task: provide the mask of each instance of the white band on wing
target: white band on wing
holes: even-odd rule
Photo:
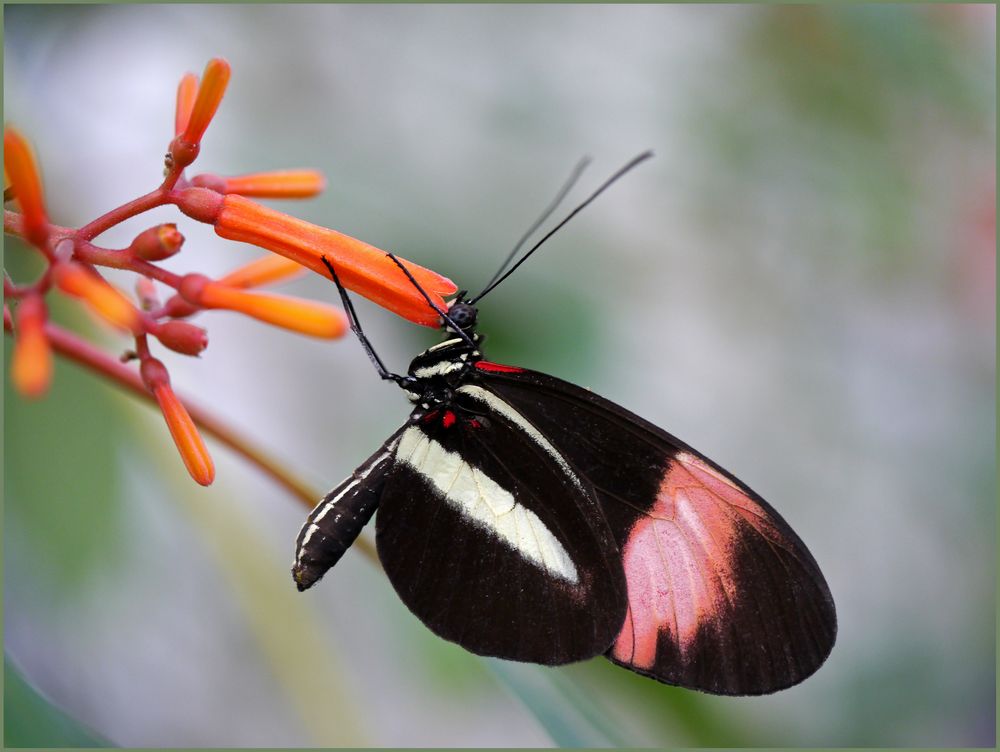
[[[464,385],[457,390],[487,405],[495,411],[508,419],[519,428],[534,442],[554,460],[577,487],[584,490],[580,480],[559,451],[529,422],[515,409],[509,404],[492,393],[480,387],[472,385]]]
[[[447,502],[468,519],[495,535],[525,558],[554,575],[575,584],[578,580],[578,572],[565,548],[533,511],[516,501],[513,495],[479,469],[465,462],[460,454],[448,451],[442,445],[428,437],[418,427],[410,427],[402,434],[396,453],[396,461],[410,467],[431,483]]]

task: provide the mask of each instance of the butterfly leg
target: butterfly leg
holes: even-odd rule
[[[320,258],[326,266],[337,288],[348,317],[350,328],[358,338],[382,380],[391,380],[401,386],[412,383],[412,377],[404,376],[391,372],[386,368],[363,331],[352,303],[332,264],[324,255]]]

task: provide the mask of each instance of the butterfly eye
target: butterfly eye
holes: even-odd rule
[[[475,306],[461,302],[456,302],[450,309],[448,313],[453,322],[462,329],[467,329],[475,326],[477,315],[477,310]]]

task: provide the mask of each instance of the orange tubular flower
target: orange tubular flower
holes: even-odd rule
[[[17,327],[11,366],[11,379],[14,386],[22,395],[31,398],[38,398],[46,392],[50,384],[53,370],[51,349],[44,331],[47,314],[44,302],[40,295],[31,295],[24,298],[17,307]]]
[[[182,78],[178,86],[175,113],[175,135],[179,135],[186,129],[198,92],[198,77],[191,73],[187,73]]]
[[[221,308],[239,312],[267,323],[314,337],[331,339],[342,336],[348,329],[347,317],[342,311],[326,304],[265,293],[249,292],[212,281],[202,275],[189,274],[182,279],[178,291],[186,301],[204,308]]]
[[[214,116],[226,90],[231,72],[228,62],[221,58],[214,58],[206,65],[196,97],[183,131],[172,142],[170,152],[175,165],[186,166],[192,163],[197,157],[203,135]],[[176,118],[180,118],[180,110]]]
[[[4,133],[4,152],[5,172],[16,194],[16,199],[21,210],[24,224],[24,236],[31,243],[40,248],[46,248],[49,232],[49,224],[44,205],[42,183],[31,149],[27,141],[15,128],[7,126]]]
[[[198,175],[191,179],[192,186],[209,188],[223,194],[234,194],[263,198],[308,198],[319,194],[325,189],[326,183],[324,176],[319,171],[308,169],[297,169],[254,173],[240,176],[227,177],[209,174]]]
[[[196,427],[187,410],[172,390],[166,369],[160,361],[153,358],[145,358],[140,367],[140,373],[146,387],[154,396],[163,414],[174,442],[189,473],[196,482],[204,486],[210,485],[214,479],[214,463]]]
[[[216,233],[222,237],[252,244],[282,255],[328,278],[329,273],[321,259],[325,256],[335,268],[344,286],[415,323],[433,327],[438,326],[438,315],[409,280],[384,251],[354,238],[330,229],[318,226],[264,206],[238,195],[222,196],[205,188],[191,188],[181,192],[177,200],[179,209],[189,216],[214,225]],[[451,280],[423,267],[401,259],[404,265],[436,305],[446,308],[443,297],[455,293],[457,288]]]
[[[131,304],[125,296],[105,281],[76,262],[64,262],[53,266],[53,277],[57,286],[65,293],[83,300],[100,316],[115,326],[139,335],[144,331],[142,317],[137,308]]]
[[[282,256],[269,254],[257,260],[238,268],[218,280],[219,283],[232,287],[245,288],[250,288],[285,280],[303,273],[307,270],[296,262]]]

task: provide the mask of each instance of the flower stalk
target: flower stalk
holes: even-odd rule
[[[208,63],[200,79],[191,73],[182,76],[176,91],[173,138],[169,145],[162,184],[76,228],[56,225],[48,218],[39,168],[27,140],[13,127],[4,128],[4,157],[9,186],[4,199],[16,201],[16,209],[4,208],[4,232],[22,239],[46,257],[46,268],[38,280],[18,283],[5,274],[4,329],[15,339],[10,372],[15,389],[32,400],[46,394],[52,379],[52,352],[59,352],[87,364],[107,378],[145,396],[158,405],[186,468],[195,481],[205,486],[214,480],[214,465],[197,427],[213,425],[178,398],[170,384],[168,364],[150,350],[161,346],[177,356],[200,357],[210,343],[206,329],[185,320],[207,310],[225,309],[311,337],[340,338],[349,329],[344,311],[325,304],[253,289],[286,280],[308,269],[327,277],[323,256],[332,261],[346,286],[416,323],[436,327],[437,315],[385,253],[367,243],[259,204],[250,198],[304,198],[316,195],[326,186],[323,174],[311,169],[276,170],[228,177],[206,173],[187,179],[185,171],[199,156],[203,138],[221,103],[231,76],[230,64],[218,57]],[[246,264],[215,280],[198,272],[178,273],[163,268],[159,263],[183,253],[185,237],[174,222],[150,225],[125,248],[107,248],[98,241],[104,232],[153,209],[174,205],[186,216],[212,225],[219,237],[250,243],[271,252],[265,257]],[[132,341],[120,358],[113,357],[48,322],[48,297],[52,292],[75,298]],[[405,260],[406,268],[439,306],[457,289],[449,279]],[[102,270],[111,268],[137,274],[134,299],[108,282]],[[224,441],[235,447],[240,442],[230,434]],[[311,505],[319,496],[310,490],[308,500]]]

